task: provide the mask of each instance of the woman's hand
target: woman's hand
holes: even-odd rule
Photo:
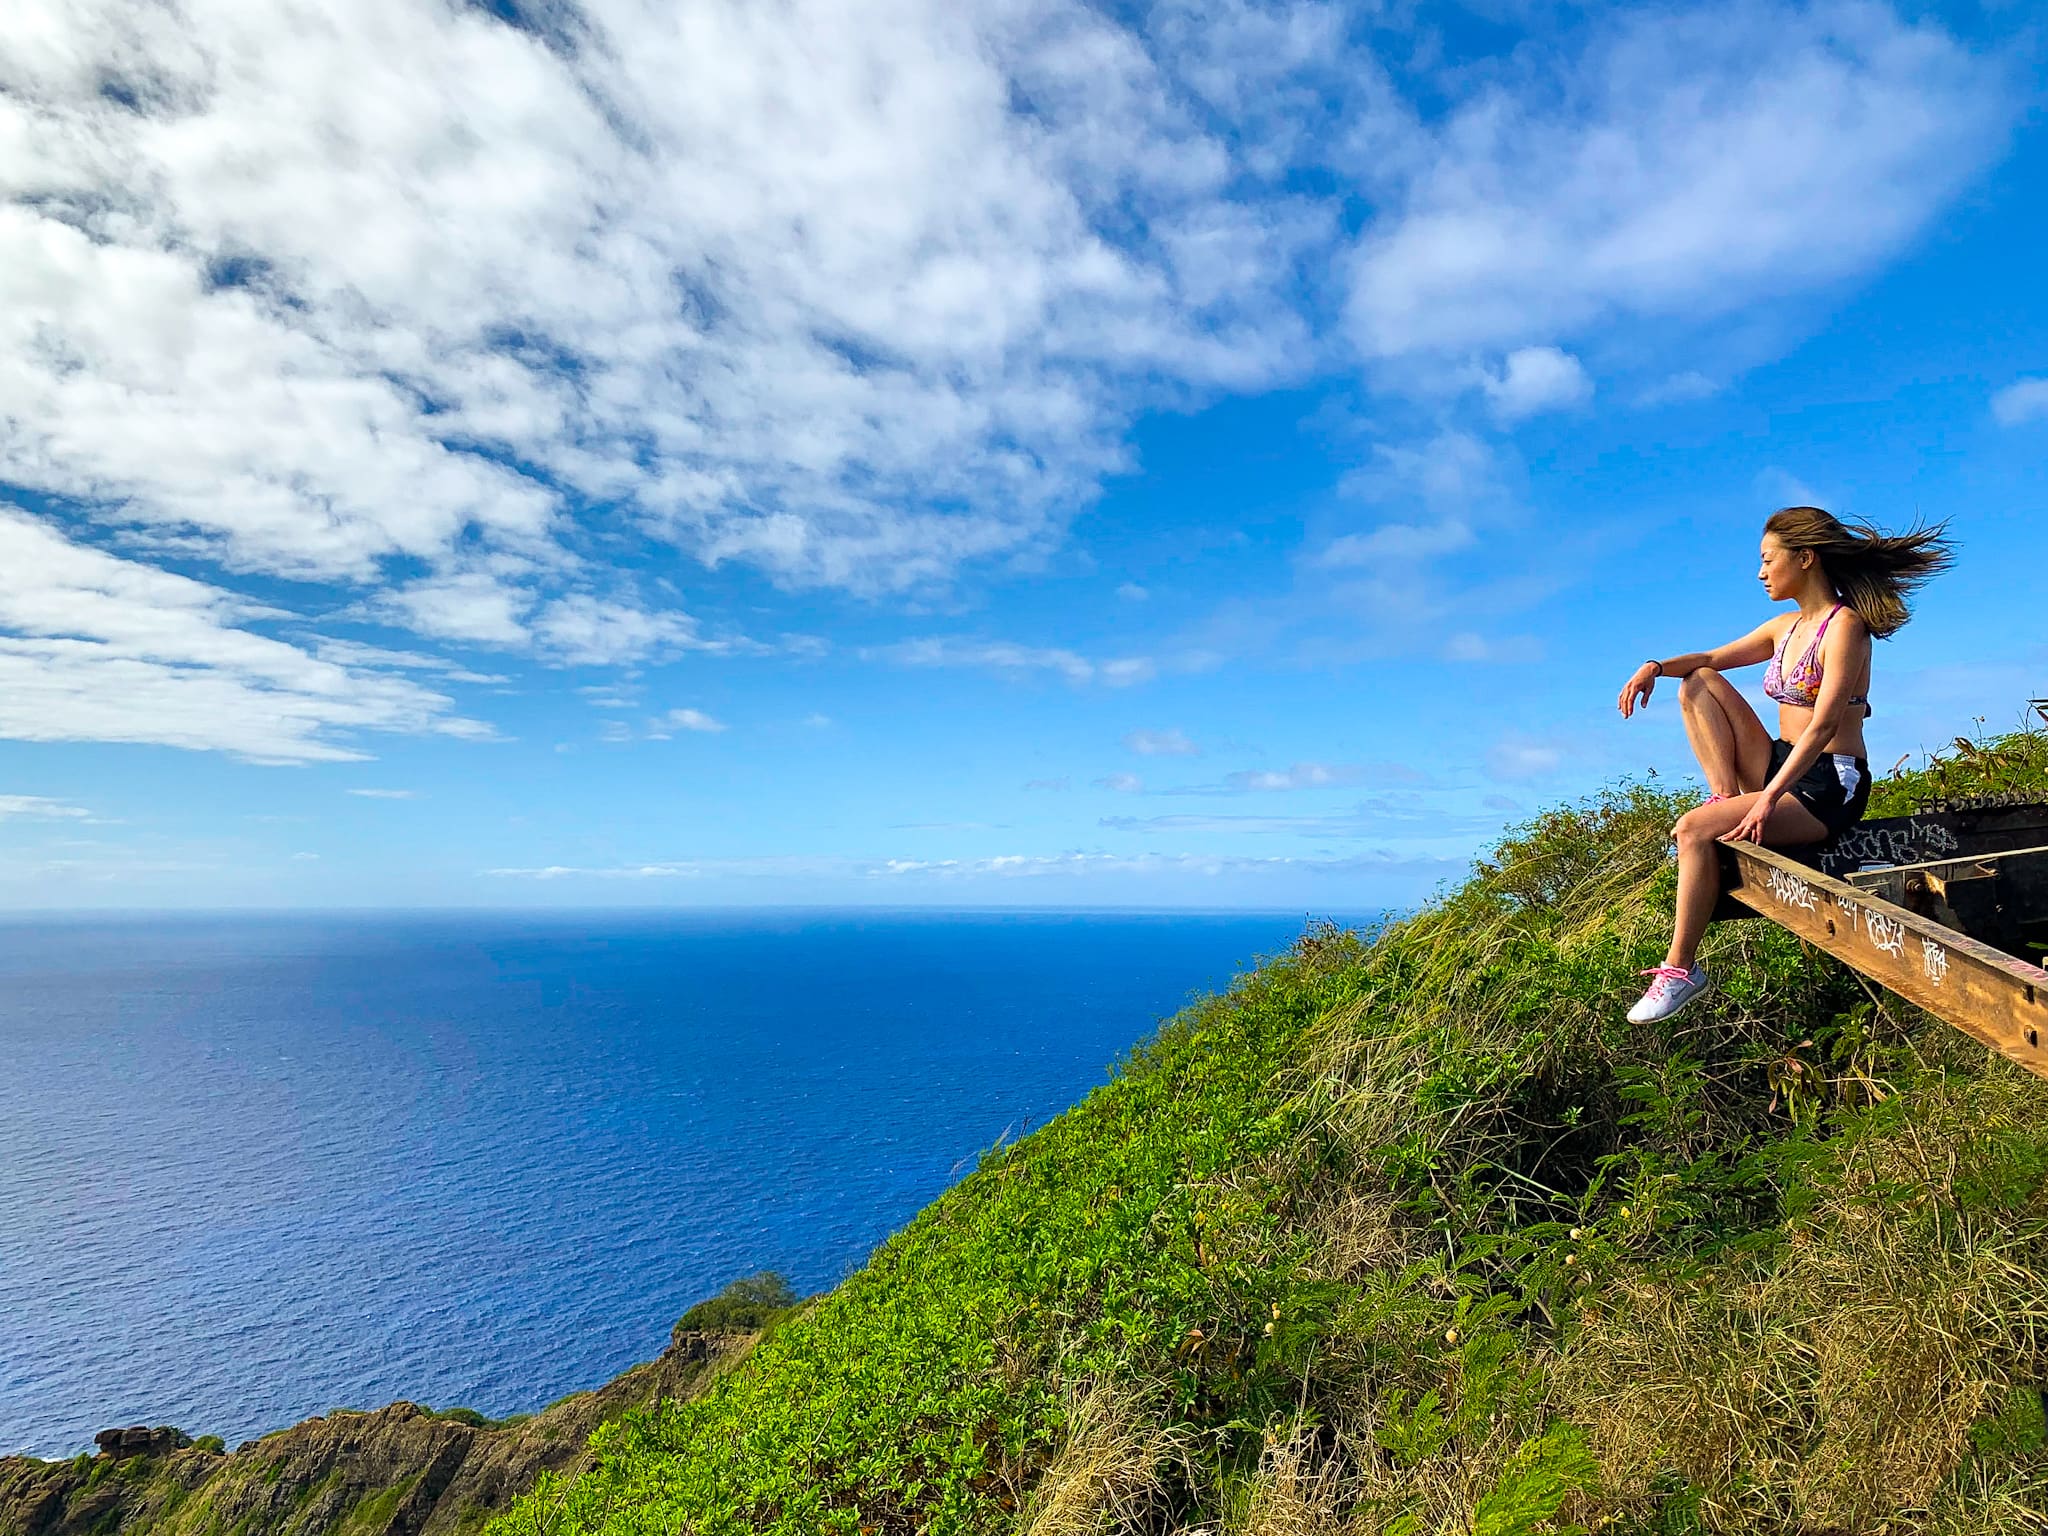
[[[1661,675],[1661,668],[1654,663],[1646,661],[1633,673],[1619,696],[1618,706],[1623,719],[1630,718],[1637,707],[1647,704],[1653,691],[1655,682]]]
[[[1757,794],[1753,803],[1743,820],[1722,837],[1723,841],[1749,841],[1761,845],[1764,830],[1782,793],[1767,788]]]

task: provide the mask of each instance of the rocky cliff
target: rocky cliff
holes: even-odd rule
[[[337,1411],[267,1435],[226,1454],[170,1428],[113,1430],[99,1435],[100,1454],[53,1462],[24,1457],[0,1458],[0,1536],[373,1536],[452,1536],[477,1530],[547,1471],[579,1472],[587,1462],[586,1441],[601,1423],[664,1397],[691,1397],[750,1346],[754,1335],[679,1329],[660,1358],[632,1368],[598,1389],[572,1395],[531,1416],[496,1425],[436,1414],[402,1401],[372,1412]]]

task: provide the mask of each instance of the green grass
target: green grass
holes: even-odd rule
[[[381,1532],[388,1526],[399,1505],[416,1484],[422,1474],[416,1473],[395,1484],[363,1499],[345,1516],[339,1528],[341,1532]]]
[[[1370,936],[1322,930],[1174,1021],[1079,1107],[983,1162],[839,1288],[791,1315],[703,1398],[636,1411],[597,1431],[595,1468],[575,1480],[549,1478],[492,1528],[495,1536],[695,1532],[694,1536],[1216,1530],[1274,1536],[1327,1532],[2048,1530],[2038,1391],[2048,1371],[2048,1088],[1762,921],[1723,925],[1706,946],[1722,994],[1663,1030],[1621,1021],[1670,921],[1669,825],[1692,797],[1627,784],[1532,820],[1423,912]],[[1963,793],[2048,791],[2042,736],[1983,739],[1880,790],[1886,811]]]

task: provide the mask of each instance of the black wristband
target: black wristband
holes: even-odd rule
[[[1663,663],[1653,658],[1648,658],[1645,663],[1651,665],[1655,670],[1656,674],[1660,679],[1663,675]]]

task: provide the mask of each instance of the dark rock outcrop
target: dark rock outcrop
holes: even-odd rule
[[[138,1426],[102,1430],[94,1438],[100,1454],[117,1459],[133,1456],[159,1456],[190,1447],[193,1443],[192,1438],[173,1426]]]
[[[595,1391],[577,1393],[527,1418],[482,1427],[402,1401],[373,1412],[336,1411],[244,1443],[231,1456],[194,1446],[189,1436],[169,1427],[110,1430],[97,1437],[103,1454],[53,1462],[23,1457],[0,1458],[0,1536],[200,1536],[230,1532],[256,1536],[469,1536],[549,1470],[572,1473],[588,1464],[587,1441],[597,1426],[637,1406],[694,1395],[750,1346],[754,1336],[690,1332],[654,1361],[634,1367]]]

